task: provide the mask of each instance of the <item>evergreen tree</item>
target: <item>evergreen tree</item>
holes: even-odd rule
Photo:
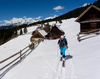
[[[17,34],[18,34],[16,29],[14,32],[15,37]]]
[[[47,23],[44,28],[44,30],[48,33],[50,31],[50,27],[52,27],[48,24],[50,23]]]
[[[60,25],[62,22],[61,18],[59,21]]]
[[[24,31],[24,33],[27,33],[27,28],[25,26]]]
[[[7,41],[8,37],[9,37],[7,32],[5,30],[3,37],[3,42],[5,43]]]
[[[0,38],[3,38],[4,32],[6,30],[0,30]]]
[[[55,20],[56,22],[57,24],[57,20]]]
[[[97,1],[100,2],[100,0]]]
[[[20,35],[24,34],[22,33],[22,29],[20,29]]]

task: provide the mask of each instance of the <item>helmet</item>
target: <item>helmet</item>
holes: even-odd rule
[[[61,36],[61,38],[64,38],[64,36]]]

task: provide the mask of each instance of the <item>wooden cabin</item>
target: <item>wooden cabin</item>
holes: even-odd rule
[[[92,5],[86,9],[76,20],[76,22],[79,22],[80,24],[80,33],[85,32],[92,31],[100,28],[100,8],[97,7],[93,5]]]
[[[30,40],[31,40],[31,42],[40,40],[44,40],[45,39],[45,35],[47,35],[47,33],[43,30],[35,30],[34,32],[33,30],[32,36]]]
[[[46,36],[47,39],[55,39],[60,38],[60,36],[65,34],[64,31],[63,31],[58,27],[56,25],[54,26],[53,26],[51,30],[50,30]]]

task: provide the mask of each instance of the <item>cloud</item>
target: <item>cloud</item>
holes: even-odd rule
[[[18,22],[23,23],[25,22],[25,19],[23,18],[14,18],[16,17],[12,18],[11,20],[3,20],[4,23],[7,24],[20,23]]]
[[[21,23],[22,24],[26,22],[31,23],[35,22],[39,20],[41,20],[39,19],[43,16],[40,16],[36,18],[30,18],[32,17],[27,18],[25,15],[23,18],[15,18],[15,17],[10,20],[4,20],[2,21],[6,24],[8,24]]]
[[[2,22],[1,20],[0,22]]]
[[[90,5],[90,3],[85,3],[85,5],[84,3],[82,7],[84,7],[88,5]]]
[[[5,20],[2,21],[7,24],[11,24],[11,21]]]
[[[27,21],[34,19],[32,18],[26,18],[26,16],[22,17]]]
[[[58,16],[56,15],[53,16],[45,18],[45,20],[50,19],[52,19]]]
[[[53,10],[60,10],[65,8],[61,6],[56,6],[58,7],[54,7]]]
[[[11,21],[10,19],[11,23],[18,23],[19,22],[24,23],[25,21],[25,19],[21,18],[16,18],[14,17]]]
[[[36,18],[35,19],[41,20],[39,19],[43,16],[40,16]]]

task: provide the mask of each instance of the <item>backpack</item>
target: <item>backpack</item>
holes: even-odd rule
[[[66,41],[67,41],[65,37],[62,42],[61,38],[60,37],[60,41],[59,39],[60,43],[59,42],[60,47],[66,46],[65,40]]]

